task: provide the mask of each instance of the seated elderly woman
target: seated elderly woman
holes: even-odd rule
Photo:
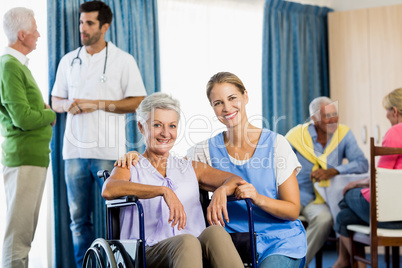
[[[156,93],[146,97],[137,110],[138,127],[145,139],[146,148],[137,165],[130,168],[115,167],[103,186],[102,195],[105,199],[113,199],[128,195],[135,195],[142,199],[145,218],[146,260],[148,267],[203,267],[203,258],[213,267],[243,267],[241,260],[228,233],[220,226],[211,226],[206,228],[199,197],[199,187],[209,191],[217,191],[228,194],[232,194],[241,178],[230,173],[218,170],[202,163],[176,158],[169,153],[176,140],[180,113],[178,101],[163,93]],[[121,229],[120,239],[135,239],[139,237],[132,226],[136,218],[136,208],[128,207],[123,210],[120,215]],[[213,200],[213,204],[218,204],[218,209],[214,208],[216,215],[227,215],[226,206],[226,200]]]
[[[344,197],[339,204],[341,211],[338,213],[335,224],[335,230],[339,235],[340,240],[339,247],[339,253],[338,258],[332,267],[336,268],[341,267],[346,267],[350,265],[351,241],[347,229],[347,225],[354,224],[365,225],[369,225],[370,221],[370,190],[369,185],[370,179],[368,178],[349,183],[343,190]],[[382,147],[397,147],[402,148],[402,88],[398,88],[386,95],[383,99],[383,105],[386,110],[386,116],[392,126],[386,133],[383,139]],[[387,156],[381,156],[378,163],[378,167],[390,169],[402,169],[402,155],[389,155]],[[378,222],[378,228],[398,229],[402,228],[402,221],[395,222]],[[358,267],[367,267],[364,263],[358,261]]]

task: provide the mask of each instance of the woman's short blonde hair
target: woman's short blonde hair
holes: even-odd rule
[[[210,96],[212,90],[215,85],[215,84],[228,83],[232,84],[232,85],[236,86],[241,94],[245,94],[244,93],[246,89],[242,82],[235,74],[228,72],[220,72],[218,73],[217,73],[211,77],[207,84],[206,91],[207,96],[209,100],[210,101],[211,101]]]
[[[398,88],[387,94],[383,99],[383,107],[388,110],[394,107],[397,109],[398,113],[402,115],[402,88]]]

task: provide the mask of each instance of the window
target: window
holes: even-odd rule
[[[261,112],[261,74],[263,9],[265,0],[223,0],[217,1],[209,0],[205,1],[193,0],[160,0],[158,4],[161,63],[161,90],[171,95],[180,101],[182,112],[178,138],[173,151],[180,156],[184,156],[188,148],[198,142],[209,138],[226,128],[217,120],[210,106],[205,93],[206,84],[212,75],[221,71],[228,71],[237,75],[243,82],[249,94],[249,103],[247,107],[247,113],[252,124],[262,127]]]

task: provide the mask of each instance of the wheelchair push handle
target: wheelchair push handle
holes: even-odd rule
[[[97,172],[97,176],[100,178],[104,178],[103,179],[105,182],[106,180],[110,175],[109,171],[107,170],[100,170]]]

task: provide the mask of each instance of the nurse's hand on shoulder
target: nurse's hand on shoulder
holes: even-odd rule
[[[256,205],[257,199],[259,195],[257,191],[254,186],[246,181],[243,180],[238,183],[238,187],[236,188],[235,193],[234,193],[237,198],[241,199],[250,198],[254,205],[255,203]]]
[[[139,160],[139,153],[136,151],[131,151],[129,152],[128,152],[119,158],[114,164],[114,166],[116,166],[129,169],[137,164]]]

